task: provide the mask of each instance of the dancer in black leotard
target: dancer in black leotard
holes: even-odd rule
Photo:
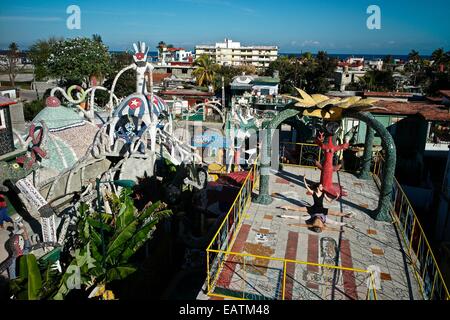
[[[309,190],[312,194],[314,203],[312,207],[308,207],[308,211],[311,215],[316,214],[320,214],[327,215],[328,213],[328,209],[323,207],[323,203],[324,199],[326,196],[324,192],[323,193],[323,188],[321,184],[317,184],[319,185],[315,186],[314,191],[313,190]],[[329,200],[328,196],[326,200],[330,202],[334,200]]]
[[[327,224],[327,215],[342,217],[351,217],[351,213],[344,214],[339,212],[329,210],[328,208],[325,208],[323,203],[324,199],[329,203],[330,203],[339,198],[339,194],[335,199],[330,199],[326,194],[321,183],[317,183],[312,189],[306,182],[305,176],[303,178],[304,184],[307,190],[312,196],[314,202],[312,206],[307,207],[293,208],[288,206],[280,207],[281,209],[302,212],[306,212],[310,215],[309,219],[305,221],[307,225],[310,225],[312,230],[316,232],[321,232],[325,227],[326,222]],[[333,220],[329,220],[328,222],[333,225],[342,226],[346,225],[346,223],[338,222]]]

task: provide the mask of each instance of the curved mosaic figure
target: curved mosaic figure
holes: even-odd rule
[[[386,156],[383,172],[383,178],[381,182],[381,187],[379,200],[377,209],[375,211],[373,216],[378,220],[385,221],[392,221],[389,213],[390,209],[390,199],[392,195],[396,163],[396,148],[394,140],[388,130],[379,122],[375,119],[373,115],[368,112],[356,112],[349,110],[344,112],[344,116],[354,118],[366,122],[368,128],[370,128],[376,132],[381,139],[382,146]],[[372,156],[371,145],[364,145],[368,150],[365,156],[367,158]],[[362,171],[370,169],[366,165]],[[366,143],[372,140],[366,138]]]
[[[231,165],[239,166],[241,159],[241,152],[245,147],[245,139],[250,139],[252,135],[255,135],[255,140],[257,131],[262,127],[262,119],[252,112],[250,106],[245,106],[238,104],[240,105],[232,105],[231,112],[227,113],[225,125],[225,128],[230,147],[227,154],[228,155],[227,164],[227,172],[231,172]],[[256,148],[243,151],[247,153],[251,156],[246,162],[251,165],[256,159],[257,152]],[[247,112],[243,112],[245,108]]]
[[[33,132],[30,131],[30,138],[35,135],[34,131],[39,130],[38,138],[42,140],[38,144],[45,152],[45,156],[39,158],[39,175],[40,179],[36,182],[40,185],[57,176],[61,173],[71,168],[88,153],[91,145],[98,131],[96,126],[81,116],[73,109],[62,105],[60,100],[57,97],[51,96],[46,100],[46,107],[38,113],[32,121],[32,126]],[[36,159],[35,152],[40,149],[33,148],[24,158],[31,157],[31,159]],[[22,163],[25,161],[19,158],[17,162]],[[79,134],[81,129],[84,134]]]

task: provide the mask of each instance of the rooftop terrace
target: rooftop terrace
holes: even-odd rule
[[[345,213],[354,212],[350,218],[328,216],[328,219],[348,223],[342,227],[330,225],[333,229],[318,233],[310,231],[300,217],[302,213],[280,209],[281,206],[301,207],[312,205],[312,197],[307,195],[302,179],[304,175],[308,181],[320,181],[320,170],[296,166],[284,166],[284,170],[270,176],[270,183],[273,201],[269,206],[249,202],[248,189],[256,191],[250,178],[244,186],[222,227],[208,249],[208,274],[204,291],[198,295],[198,299],[225,298],[241,299],[340,300],[376,299],[381,300],[419,300],[425,297],[446,298],[440,275],[436,273],[428,245],[422,233],[417,243],[418,233],[413,231],[411,237],[413,246],[405,247],[404,237],[409,238],[408,230],[416,230],[420,224],[410,219],[412,215],[398,189],[394,192],[396,201],[400,200],[406,213],[405,217],[389,222],[376,221],[369,216],[369,212],[377,207],[379,191],[374,180],[360,180],[350,173],[340,172],[334,175],[334,180],[343,186],[349,194],[327,206],[331,210]],[[379,267],[379,273],[366,271],[371,266]]]

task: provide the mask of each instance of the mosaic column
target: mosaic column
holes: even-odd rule
[[[261,148],[260,184],[259,195],[254,201],[256,203],[267,205],[272,202],[272,197],[270,196],[269,183],[271,162],[272,152],[272,142],[273,132],[277,129],[279,125],[289,118],[294,117],[300,113],[300,110],[296,109],[291,109],[287,108],[276,115],[270,122],[264,123],[263,132],[261,133],[265,135]],[[277,157],[279,150],[276,150]],[[278,143],[276,145],[278,148]]]
[[[367,128],[365,138],[364,152],[362,158],[362,163],[360,166],[360,171],[358,177],[360,179],[368,180],[372,178],[370,172],[372,159],[373,149],[374,131],[371,127],[367,126]]]
[[[265,126],[263,128],[263,132],[259,133],[264,135],[262,139],[263,142],[261,146],[260,171],[260,185],[258,198],[254,199],[254,202],[259,204],[268,205],[272,203],[272,199],[269,193],[269,186],[270,168],[271,164],[270,160],[271,154],[272,130],[271,130]]]
[[[394,179],[396,164],[396,147],[393,138],[386,128],[369,113],[367,112],[351,112],[351,111],[344,115],[350,117],[366,122],[368,128],[374,129],[381,139],[383,149],[385,152],[385,160],[379,200],[377,209],[373,212],[373,219],[380,221],[391,221],[390,210]]]

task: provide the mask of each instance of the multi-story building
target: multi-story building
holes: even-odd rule
[[[172,48],[163,47],[162,51],[159,54],[158,59],[159,64],[165,65],[166,64],[171,62],[175,62],[192,63],[193,59],[193,56],[191,51],[187,51],[183,48],[176,48],[170,47]]]
[[[235,66],[242,65],[252,65],[258,68],[267,68],[271,62],[276,60],[278,56],[278,46],[241,46],[241,42],[235,42],[229,39],[225,39],[224,42],[218,43],[214,45],[197,45],[195,49],[196,57],[198,57],[204,54],[209,55],[212,59],[212,60],[221,65],[231,65]]]
[[[335,71],[334,74],[335,88],[341,91],[345,91],[347,86],[348,86],[355,83],[359,83],[361,78],[365,77],[366,71],[362,70],[354,69],[351,69],[346,66],[342,67],[338,67]]]

